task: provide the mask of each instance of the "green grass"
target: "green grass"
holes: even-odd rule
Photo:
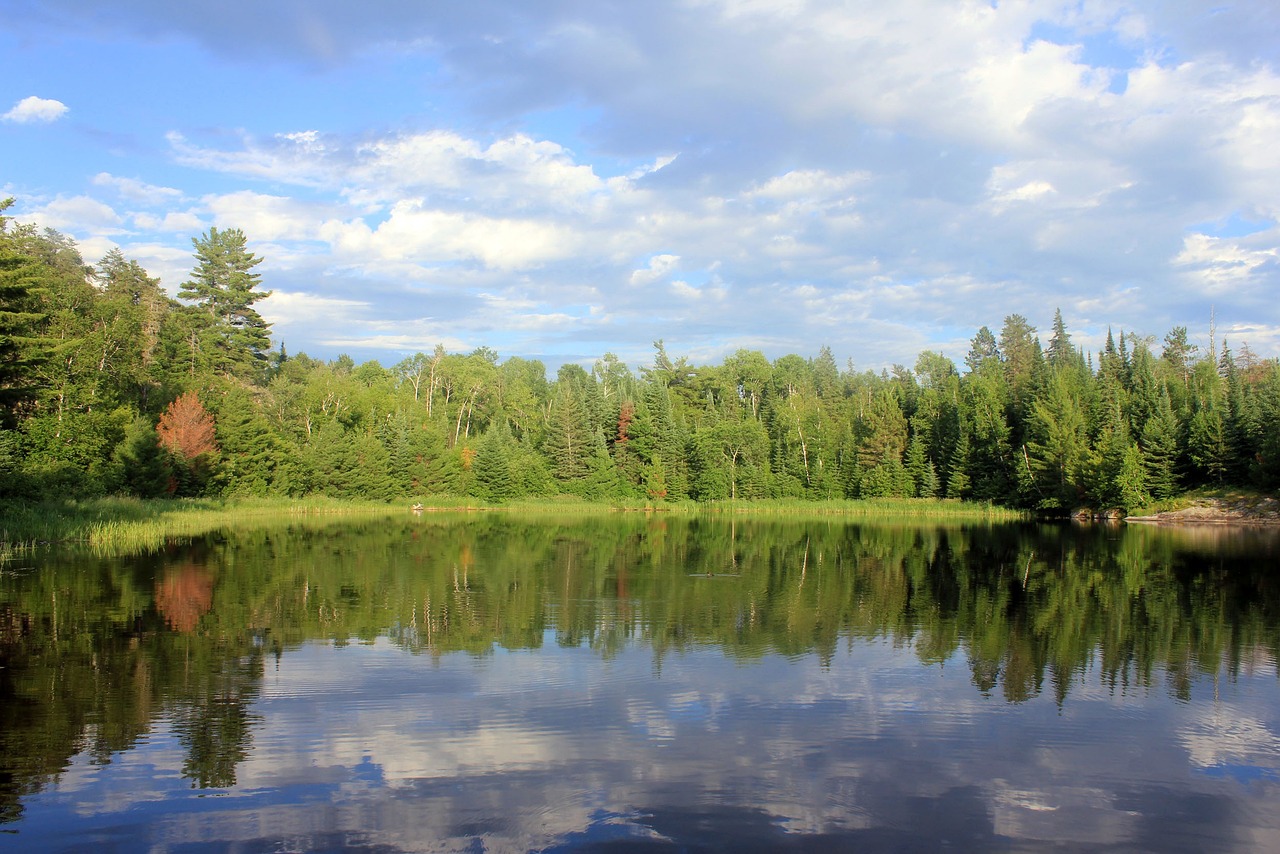
[[[928,520],[983,521],[1016,521],[1031,518],[1025,511],[997,506],[988,503],[926,498],[918,499],[881,498],[875,499],[808,501],[797,499],[778,499],[743,501],[716,501],[700,505],[702,512],[742,515],[790,515],[835,516],[858,518],[880,518]]]
[[[79,543],[117,548],[127,551],[160,547],[170,540],[195,537],[231,525],[268,524],[302,519],[406,512],[403,505],[394,506],[379,502],[357,502],[318,498],[298,500],[274,499],[212,499],[144,500],[114,497],[79,501],[45,502],[34,504],[7,502],[0,504],[0,548],[8,552],[18,551],[49,543]]]
[[[140,552],[156,550],[170,542],[190,539],[227,527],[266,527],[308,520],[327,521],[353,516],[402,515],[410,511],[413,501],[383,502],[342,500],[319,497],[300,499],[213,499],[143,500],[118,497],[30,504],[15,502],[0,503],[0,558],[50,543],[76,543],[114,552]],[[470,497],[437,496],[420,500],[425,512],[502,512],[523,515],[590,515],[621,512],[659,512],[683,515],[790,516],[833,516],[870,519],[978,521],[1001,521],[1027,518],[1022,512],[980,503],[925,499],[884,499],[849,501],[772,500],[657,503],[643,500],[587,501],[569,496],[520,500],[491,506]]]

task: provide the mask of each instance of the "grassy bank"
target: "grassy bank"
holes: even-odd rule
[[[402,506],[393,507],[381,502],[358,502],[316,498],[298,500],[276,499],[209,499],[145,500],[113,497],[80,501],[46,502],[37,504],[9,503],[0,504],[0,550],[12,552],[50,543],[79,543],[131,551],[161,547],[169,540],[196,537],[227,526],[271,524],[307,518],[381,514],[406,512]]]
[[[0,551],[11,553],[50,543],[76,543],[122,551],[144,551],[162,547],[167,541],[196,537],[226,527],[267,526],[309,519],[407,514],[413,507],[408,501],[394,504],[320,498],[299,499],[218,499],[144,500],[115,498],[33,504],[0,503]],[[423,512],[451,511],[504,512],[531,515],[585,515],[620,512],[659,512],[683,515],[786,516],[833,516],[870,519],[887,518],[926,521],[1008,521],[1026,518],[1022,512],[985,504],[923,499],[887,499],[848,501],[777,500],[658,503],[640,501],[588,502],[572,498],[524,500],[491,507],[470,498],[435,497],[423,500]]]

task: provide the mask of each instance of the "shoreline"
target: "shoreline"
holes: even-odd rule
[[[1269,497],[1254,497],[1245,499],[1198,498],[1189,506],[1175,510],[1163,511],[1148,515],[1124,517],[1125,523],[1149,524],[1169,526],[1177,525],[1238,526],[1261,527],[1280,526],[1280,499]]]

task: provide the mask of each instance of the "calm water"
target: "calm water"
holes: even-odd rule
[[[1022,526],[937,528],[822,521],[731,522],[635,516],[559,521],[429,515],[386,522],[227,534],[130,560],[63,553],[6,564],[0,577],[0,850],[294,851],[867,850],[1280,851],[1280,545],[1272,532]]]

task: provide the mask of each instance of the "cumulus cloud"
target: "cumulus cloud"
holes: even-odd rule
[[[659,254],[650,258],[646,268],[633,271],[629,279],[630,284],[634,286],[643,286],[664,278],[679,265],[679,256],[668,254]]]
[[[70,109],[60,101],[52,99],[45,99],[35,96],[30,96],[20,100],[7,112],[1,117],[6,121],[22,124],[31,123],[47,123],[55,121],[67,113]]]
[[[324,91],[366,117],[388,98],[384,63],[392,56],[418,112],[389,114],[353,127],[324,112],[237,110],[234,119],[175,119],[168,137],[169,172],[100,173],[90,183],[118,219],[81,201],[87,220],[56,219],[86,239],[128,227],[140,243],[185,239],[208,223],[243,226],[285,289],[341,300],[352,286],[392,325],[360,338],[402,343],[415,335],[396,326],[406,301],[425,296],[454,312],[453,338],[496,346],[504,353],[593,357],[592,348],[644,352],[660,336],[675,350],[714,352],[741,342],[769,342],[770,353],[811,352],[819,341],[865,365],[910,361],[926,346],[961,358],[972,330],[1018,311],[1044,330],[1058,305],[1082,342],[1109,323],[1155,334],[1207,317],[1210,300],[1226,326],[1235,314],[1273,330],[1280,319],[1264,297],[1280,288],[1280,167],[1273,156],[1280,130],[1280,57],[1265,33],[1277,14],[1195,0],[1158,8],[1105,0],[1083,4],[686,0],[554,4],[533,14],[513,0],[492,0],[428,12],[413,2],[392,2],[373,20],[334,0],[266,10],[270,24],[247,34],[227,24],[248,0],[229,0],[227,20],[191,15],[170,4],[143,3],[108,18],[70,0],[47,0],[61,27],[136,39],[175,35],[203,45],[214,63],[290,75],[291,85],[317,86],[316,66],[342,66],[344,84]],[[1200,226],[1234,215],[1261,223],[1245,238]],[[483,295],[528,299],[503,322]],[[12,25],[32,32],[50,19],[23,6]],[[304,338],[304,327],[282,319],[278,332]]]
[[[71,197],[59,197],[36,209],[30,211],[28,215],[42,227],[71,232],[78,232],[86,229],[98,233],[113,233],[118,231],[123,219],[111,206],[87,195],[78,195]]]
[[[94,186],[108,189],[127,201],[153,206],[171,204],[182,198],[182,192],[174,188],[153,185],[137,179],[116,176],[101,171],[90,180]]]

